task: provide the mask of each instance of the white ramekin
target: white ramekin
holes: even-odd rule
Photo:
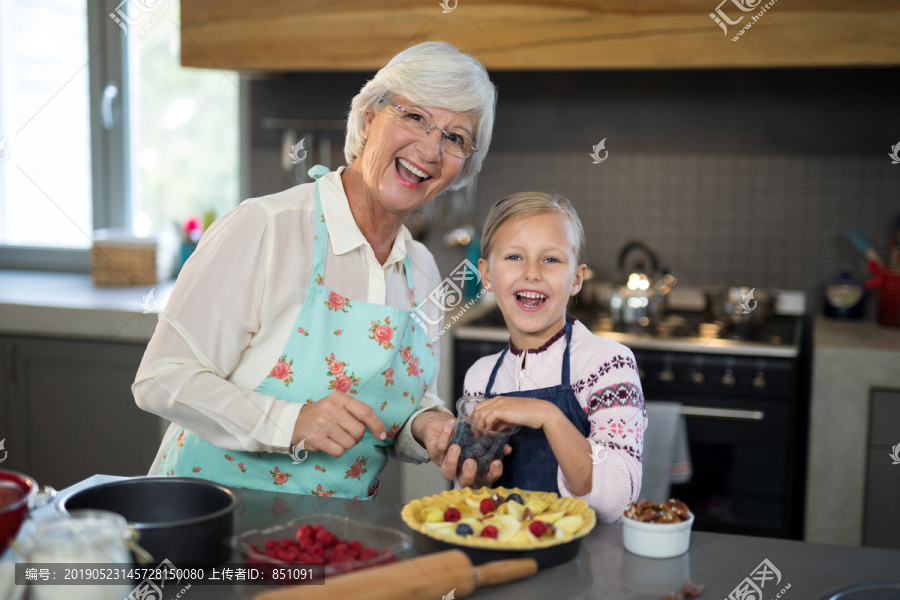
[[[690,545],[690,536],[694,515],[691,513],[687,521],[676,523],[650,523],[640,522],[623,516],[623,536],[625,549],[637,555],[653,558],[668,558],[678,556],[685,553]]]

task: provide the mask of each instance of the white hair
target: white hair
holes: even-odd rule
[[[391,94],[398,94],[423,107],[435,107],[461,113],[472,112],[477,115],[477,126],[474,137],[477,149],[466,161],[456,180],[448,188],[452,190],[462,188],[470,182],[480,170],[491,141],[497,92],[484,67],[477,59],[461,52],[446,42],[431,41],[422,43],[398,53],[367,82],[353,99],[348,117],[344,151],[346,162],[351,163],[362,154],[366,113],[383,109]]]

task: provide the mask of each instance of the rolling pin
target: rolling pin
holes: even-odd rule
[[[253,600],[321,600],[325,599],[356,600],[436,600],[454,592],[450,597],[465,598],[481,586],[501,584],[530,576],[537,572],[537,562],[533,559],[515,559],[495,561],[474,567],[465,553],[459,550],[449,550],[325,579],[324,585],[298,585],[256,595]]]

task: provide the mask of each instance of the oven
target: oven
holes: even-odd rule
[[[632,349],[638,366],[646,401],[680,402],[686,420],[693,475],[687,483],[672,485],[671,496],[684,500],[695,514],[694,529],[706,531],[802,540],[805,490],[809,391],[809,341],[804,324],[805,300],[800,307],[794,306],[788,314],[776,314],[764,324],[736,330],[713,323],[706,312],[670,313],[658,327],[638,330],[617,330],[605,315],[574,312],[595,333],[618,341]],[[482,356],[500,351],[509,338],[497,311],[484,314],[454,331],[454,393],[460,397],[466,369]]]
[[[802,517],[805,481],[805,406],[800,357],[783,357],[732,355],[633,349],[640,370],[645,400],[680,402],[686,420],[693,473],[689,482],[672,486],[671,495],[685,501],[695,514],[695,529],[705,531],[795,539],[802,539]]]

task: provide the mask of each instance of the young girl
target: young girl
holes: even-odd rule
[[[579,320],[565,317],[568,298],[579,293],[585,276],[583,226],[568,199],[536,192],[521,192],[504,198],[493,205],[484,228],[479,266],[484,287],[494,293],[510,334],[509,346],[500,353],[479,359],[467,372],[464,385],[466,395],[482,395],[486,398],[475,411],[475,421],[488,428],[515,423],[523,428],[509,440],[514,451],[503,459],[502,474],[495,485],[553,492],[586,500],[604,522],[616,522],[628,504],[636,499],[641,486],[642,437],[647,424],[640,381],[632,351],[621,344],[592,334]]]

